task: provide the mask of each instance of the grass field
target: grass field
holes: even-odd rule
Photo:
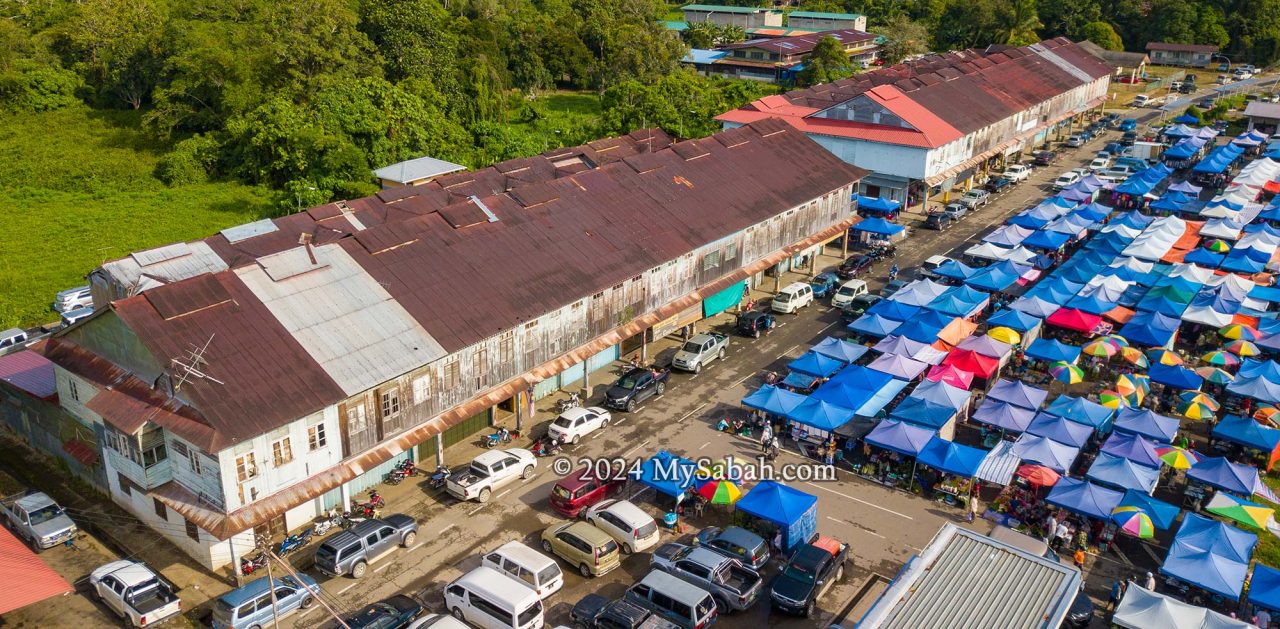
[[[561,146],[582,144],[598,137],[597,128],[601,111],[600,101],[596,93],[561,90],[540,95],[534,105],[539,114],[537,118],[531,119],[527,112],[516,108],[510,111],[508,117],[508,130],[514,135],[523,136],[530,152],[537,153]]]
[[[56,291],[82,284],[84,275],[104,261],[163,244],[202,237],[226,227],[260,218],[272,210],[267,191],[234,183],[213,183],[169,188],[151,175],[161,149],[139,132],[134,112],[95,112],[83,107],[53,112],[0,116],[0,206],[11,221],[0,241],[0,328],[33,325],[58,320],[50,305]]]

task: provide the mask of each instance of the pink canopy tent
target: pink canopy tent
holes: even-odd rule
[[[1045,321],[1051,325],[1087,334],[1093,331],[1102,321],[1101,316],[1089,313],[1073,308],[1060,308],[1049,316]]]
[[[931,381],[940,381],[960,389],[969,389],[972,383],[974,377],[973,373],[960,369],[952,365],[936,365],[931,368],[925,378]]]

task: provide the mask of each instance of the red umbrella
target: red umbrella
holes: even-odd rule
[[[1032,485],[1038,487],[1054,486],[1060,478],[1060,474],[1052,469],[1040,465],[1032,464],[1024,464],[1016,470],[1016,475],[1025,479]]]

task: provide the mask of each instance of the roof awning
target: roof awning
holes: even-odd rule
[[[0,527],[0,615],[52,597],[73,592],[73,588],[67,581],[40,559],[21,541],[6,529]]]

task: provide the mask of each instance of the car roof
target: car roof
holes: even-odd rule
[[[4,339],[13,338],[21,335],[25,335],[25,330],[18,328],[11,328],[0,332],[0,339]]]
[[[505,450],[488,450],[474,457],[473,461],[487,466],[501,460],[505,459],[508,454],[518,457],[521,449],[512,448]],[[571,416],[575,417],[580,415],[588,409],[579,407],[571,410],[575,410],[580,412],[576,415]]]
[[[644,524],[654,519],[630,501],[624,500],[616,500],[599,511],[607,511],[616,515],[625,521],[630,524]]]
[[[243,603],[256,597],[267,591],[269,581],[283,585],[295,586],[300,583],[291,576],[285,576],[272,580],[265,576],[229,592],[220,597],[220,600],[232,607],[237,607]],[[318,587],[316,581],[307,574],[299,574],[302,578],[302,584],[310,588]]]
[[[496,552],[508,557],[519,563],[530,565],[535,565],[540,568],[550,564],[555,564],[554,560],[523,543],[517,540],[512,540],[489,552]]]
[[[728,541],[744,547],[749,547],[763,542],[763,538],[743,528],[734,526],[723,530],[716,538],[718,539],[722,538]]]
[[[841,283],[841,287],[848,287],[865,286],[866,282],[860,279],[851,279]]]
[[[809,284],[805,282],[794,282],[781,289],[787,291],[799,290],[803,288],[808,288]]]
[[[22,497],[15,501],[15,505],[20,507],[29,512],[37,509],[56,504],[54,500],[45,493],[35,492]]]
[[[470,590],[483,594],[488,598],[507,600],[519,597],[515,602],[519,608],[530,599],[537,600],[539,595],[525,583],[487,566],[482,565],[472,570],[451,583],[463,586]],[[514,584],[520,584],[520,588],[511,587]]]
[[[795,552],[792,557],[801,558],[809,562],[816,563],[824,556],[831,556],[831,552],[825,549],[809,544],[803,544]]]
[[[578,471],[580,472],[562,478],[555,484],[571,492],[587,484],[589,480],[595,476],[592,469],[588,468]]]
[[[697,547],[690,552],[681,560],[688,560],[701,565],[709,567],[717,567],[729,559],[723,555],[707,548]]]
[[[608,534],[593,525],[584,521],[576,521],[561,529],[582,539],[593,546],[602,545],[612,540]]]
[[[156,574],[144,564],[126,560],[118,560],[103,565],[94,570],[92,574],[99,579],[109,575],[113,576],[127,587],[131,587],[155,578]]]
[[[588,407],[575,407],[566,410],[559,416],[568,419],[576,419],[589,413],[593,414],[597,412],[592,410]],[[492,460],[497,460],[504,457],[496,457]],[[481,456],[477,456],[475,460],[480,460]],[[638,368],[636,371],[640,371]]]

